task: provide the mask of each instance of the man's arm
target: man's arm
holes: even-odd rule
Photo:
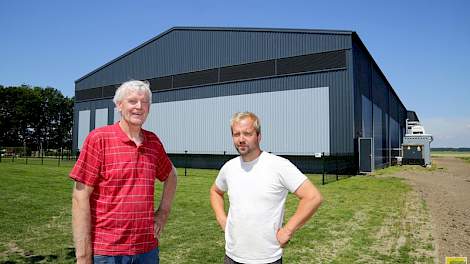
[[[224,207],[224,192],[218,189],[216,185],[214,184],[213,184],[210,190],[210,198],[211,206],[215,214],[216,218],[217,221],[221,228],[225,231],[225,229],[227,218]]]
[[[75,252],[77,260],[77,263],[92,263],[93,252],[92,251],[91,236],[90,232],[91,228],[91,221],[90,204],[89,200],[94,188],[79,182],[75,182],[73,190],[72,199],[72,223],[73,235],[75,247]]]
[[[170,213],[173,200],[175,195],[177,183],[177,176],[176,169],[173,167],[167,178],[164,182],[164,185],[161,200],[158,209],[155,214],[155,236],[158,241],[166,223]]]
[[[277,234],[277,238],[282,247],[284,247],[292,237],[295,232],[307,222],[316,211],[322,203],[323,199],[320,193],[316,187],[307,179],[301,185],[294,193],[299,199],[299,203],[296,212],[282,228],[278,230]]]

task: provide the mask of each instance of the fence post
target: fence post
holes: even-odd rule
[[[61,149],[60,152],[56,155],[58,158],[58,167],[60,167],[61,153]]]
[[[28,156],[26,154],[25,159],[25,163],[27,166],[28,162]]]
[[[322,158],[321,156],[322,164],[322,185],[326,184],[325,183],[325,163],[324,152],[322,152]]]
[[[41,165],[44,165],[44,152],[42,148],[41,151]]]
[[[187,152],[189,151],[185,150],[185,160],[184,164],[185,170],[185,176],[187,176]]]
[[[338,155],[336,155],[335,160],[335,164],[336,170],[335,168],[336,172],[336,181],[338,181],[338,158],[339,160]]]

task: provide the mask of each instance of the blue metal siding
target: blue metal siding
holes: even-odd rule
[[[83,110],[78,112],[78,118],[79,126],[78,124],[79,129],[77,133],[78,141],[78,148],[81,148],[82,145],[89,132],[90,128],[91,111],[89,110]]]
[[[329,99],[329,150],[332,155],[358,154],[357,137],[374,137],[374,165],[378,168],[390,165],[391,149],[400,146],[404,132],[406,109],[356,34],[352,32],[293,30],[188,28],[175,28],[160,35],[76,81],[76,91],[118,84],[130,79],[147,79],[216,68],[314,53],[341,50],[346,50],[346,67],[322,72],[312,72],[293,75],[266,77],[261,79],[241,80],[228,83],[208,84],[172,90],[161,90],[153,93],[153,103],[160,103],[234,96],[264,93],[324,87],[328,87]],[[108,123],[116,119],[114,105],[110,99],[76,103],[75,107],[74,140],[74,147],[77,147],[78,111],[90,109],[90,129],[93,129],[95,121],[95,109],[108,108]],[[293,117],[296,123],[313,122],[300,115]],[[169,113],[167,118],[174,121],[177,116]],[[309,108],[308,103],[302,102],[299,107]],[[186,136],[177,129],[178,137]],[[309,131],[305,131],[304,136],[308,136]],[[267,101],[260,104],[268,105]],[[279,138],[280,142],[286,138]]]
[[[108,108],[97,108],[95,111],[95,125],[94,127],[96,128],[108,125]]]
[[[330,145],[331,153],[339,155],[354,154],[353,128],[354,127],[353,104],[353,91],[351,83],[350,69],[343,72],[343,76],[329,79],[328,81],[332,83],[332,88],[330,90],[330,116],[331,114],[330,123],[331,132],[330,139]]]
[[[156,103],[152,105],[149,117],[144,127],[157,133],[164,143],[166,150],[170,153],[183,153],[187,151],[192,154],[236,154],[230,135],[229,121],[233,113],[241,111],[252,111],[260,117],[263,137],[261,144],[263,150],[283,155],[311,155],[322,152],[329,153],[329,137],[330,133],[329,124],[329,98],[328,87],[313,87],[304,89],[288,90],[227,96]]]
[[[317,87],[329,87],[329,111],[330,115],[329,122],[330,153],[353,153],[352,127],[353,127],[352,121],[353,117],[351,109],[353,108],[352,94],[350,84],[350,73],[345,70],[307,74],[255,80],[197,87],[167,91],[154,92],[152,102],[157,103],[227,96],[301,89]],[[87,109],[93,109],[107,107],[114,110],[114,106],[111,100],[101,100],[81,103],[76,104],[76,111]],[[304,116],[295,116],[297,123],[307,122]],[[74,127],[74,135],[78,131],[78,127]],[[168,115],[168,119],[174,120],[174,117]],[[301,105],[307,109],[310,105]],[[73,145],[77,146],[76,137]],[[308,130],[304,132],[308,135]],[[319,135],[311,135],[314,137]]]
[[[318,87],[329,87],[330,129],[330,153],[352,154],[354,150],[354,144],[352,136],[353,122],[353,99],[352,88],[350,84],[350,73],[346,70],[337,71],[274,78],[232,83],[220,85],[216,85],[168,91],[157,92],[153,94],[152,102],[166,102],[224,96],[277,91]],[[302,117],[298,117],[298,122],[303,122]]]
[[[354,153],[354,134],[353,127],[354,109],[352,79],[353,81],[351,43],[351,34],[345,33],[340,34],[330,33],[257,31],[229,30],[194,30],[176,29],[168,32],[94,72],[76,82],[76,90],[86,89],[121,83],[129,79],[146,79],[225,66],[299,55],[343,49],[347,49],[347,70],[343,70],[279,77],[196,87],[167,91],[154,92],[153,102],[165,102],[213,97],[316,87],[329,87],[330,139],[330,152],[334,154]],[[90,108],[98,108],[95,104],[102,101],[94,101],[90,103]],[[304,122],[300,116],[298,122]]]
[[[355,101],[355,124],[361,126],[355,130],[359,137],[373,137],[374,147],[374,164],[376,168],[381,168],[391,164],[392,152],[392,148],[397,148],[401,145],[404,123],[403,114],[406,113],[406,109],[378,67],[362,45],[355,42],[353,43],[354,65],[354,87],[356,96]]]
[[[108,108],[108,125],[113,120],[111,114],[114,108],[114,103],[109,99],[107,100],[102,100],[83,102],[75,103],[74,108],[74,119],[72,135],[72,141],[73,149],[77,149],[79,141],[78,137],[79,125],[80,120],[79,119],[79,111],[90,110],[90,120],[88,128],[89,132],[95,128],[95,113],[97,109]]]
[[[121,83],[130,79],[145,79],[224,66],[239,64],[282,57],[286,57],[312,53],[351,48],[351,36],[346,34],[341,35],[325,33],[321,34],[285,32],[231,31],[193,30],[175,29],[99,70],[76,82],[76,90],[80,90]]]

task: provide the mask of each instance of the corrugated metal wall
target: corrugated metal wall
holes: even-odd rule
[[[304,133],[310,137],[324,139],[329,146],[327,153],[353,153],[353,142],[351,138],[352,122],[347,120],[352,120],[352,103],[348,94],[348,90],[347,81],[341,81],[342,79],[347,80],[349,73],[345,70],[340,71],[319,73],[249,81],[232,83],[221,85],[205,86],[172,91],[165,91],[153,93],[152,101],[156,103],[183,101],[210,98],[262,93],[270,91],[272,92],[304,89],[314,87],[330,87],[328,98],[335,95],[339,100],[329,100],[327,103],[329,115],[329,138],[332,140],[326,140],[324,135],[301,129],[303,128],[306,116],[302,115],[292,117],[292,121],[299,125],[289,128],[291,131]],[[82,109],[87,109],[93,106],[100,109],[104,103],[108,102],[109,111],[113,113],[113,117],[108,117],[111,123],[119,119],[118,113],[110,100],[101,100],[92,102],[80,103],[76,105]],[[303,102],[293,101],[297,106],[305,108],[305,113],[317,108],[316,98],[305,98],[310,100],[310,102]],[[185,130],[177,129],[173,132],[180,138],[186,138],[191,136],[186,133],[192,129],[189,120]],[[179,112],[175,111],[164,118],[168,120],[180,120]],[[260,106],[267,104],[271,100],[266,97],[259,102]],[[159,120],[152,114],[146,122],[153,122],[153,119],[158,124]],[[280,144],[288,144],[280,134],[277,140]],[[292,145],[292,147],[299,148],[298,154],[304,147],[299,141],[299,145]],[[220,152],[220,147],[214,150],[214,152]],[[286,96],[287,103],[292,97]],[[311,149],[312,154],[316,149]],[[93,116],[95,111],[93,107]]]
[[[107,125],[108,123],[108,108],[101,108],[95,110],[95,128],[101,127]]]
[[[145,128],[155,132],[160,136],[165,145],[167,152],[176,153],[207,154],[236,154],[232,142],[229,125],[229,121],[233,113],[243,111],[252,111],[260,117],[262,130],[262,149],[281,155],[311,155],[322,152],[329,153],[329,91],[328,87],[314,88],[227,96],[157,103],[153,104],[148,120],[144,126]]]
[[[349,70],[340,70],[338,71],[326,72],[257,80],[199,87],[179,90],[158,92],[153,95],[153,102],[163,102],[207,98],[213,97],[254,93],[308,88],[313,87],[329,87],[330,129],[330,152],[337,154],[352,154],[354,151],[353,130],[353,97]]]
[[[304,54],[351,48],[351,35],[345,34],[290,32],[226,30],[202,30],[177,28],[157,37],[152,41],[134,51],[76,82],[76,90],[80,90],[109,85],[118,84],[130,79],[145,79],[207,69],[224,66],[240,64],[263,60],[300,55]]]
[[[260,31],[176,29],[158,37],[132,52],[76,82],[76,90],[86,89],[120,83],[129,79],[145,79],[174,74],[230,65],[291,56],[342,49],[347,49],[347,69],[244,81],[215,85],[211,85],[164,91],[154,92],[153,97],[153,102],[169,102],[183,100],[197,99],[265,92],[301,89],[315,87],[329,87],[329,127],[330,131],[329,152],[336,154],[354,154],[353,109],[354,111],[352,82],[353,78],[351,63],[352,59],[350,34]],[[77,103],[76,110],[85,109],[91,109],[91,113],[94,119],[96,109],[107,103],[109,124],[117,119],[111,99]],[[312,106],[301,104],[307,110]],[[77,138],[74,136],[74,146],[77,146]],[[92,119],[90,128],[96,124]],[[303,121],[300,117],[299,128]],[[79,129],[75,126],[74,133]]]
[[[90,128],[90,119],[91,111],[89,110],[83,110],[78,112],[78,127],[79,127],[77,135],[78,139],[78,147],[80,150],[82,146],[85,139],[89,132]]]
[[[275,124],[274,114],[270,116],[264,113],[277,113],[270,107],[273,99],[267,95],[282,94],[290,105],[298,107],[295,111],[304,113],[281,112],[294,115],[288,128],[280,129],[282,133],[271,131],[264,137],[274,137],[266,142],[279,142],[269,151],[294,153],[299,154],[320,149],[333,155],[358,155],[358,137],[372,137],[374,145],[374,164],[376,168],[387,166],[393,157],[392,149],[400,146],[405,130],[406,109],[365,47],[355,33],[327,31],[214,28],[175,28],[160,35],[78,80],[75,85],[77,91],[119,84],[130,79],[148,79],[221,67],[328,51],[342,50],[346,52],[346,67],[329,70],[230,82],[154,92],[152,101],[157,104],[146,125],[160,133],[164,142],[168,142],[169,151],[180,152],[185,146],[172,144],[178,139],[191,139],[190,130],[202,127],[194,118],[188,118],[183,115],[184,109],[197,109],[201,113],[214,112],[219,106],[218,114],[226,114],[217,119],[217,124],[205,124],[207,131],[217,127],[221,137],[229,134],[222,131],[222,127],[228,124],[229,113],[244,105],[237,99],[241,97],[259,101],[253,111],[263,113],[264,127]],[[85,132],[105,123],[111,124],[120,118],[110,98],[99,100],[76,102],[74,117],[74,147],[80,146]],[[322,121],[328,120],[329,148],[324,147],[322,140],[327,141],[326,132],[311,124],[307,118],[317,112],[322,112],[317,118]],[[226,138],[215,145],[195,145],[195,151],[216,153],[228,151]],[[322,95],[298,98],[296,92],[320,89],[328,87],[328,103],[317,101]],[[287,142],[292,136],[311,139]],[[172,127],[170,120],[181,122]],[[221,103],[232,107],[224,110]],[[310,149],[301,143],[307,141]],[[328,119],[324,115],[327,106]],[[169,107],[159,108],[164,105]]]
[[[82,143],[84,139],[79,137],[79,131],[87,131],[85,136],[98,125],[104,124],[107,118],[107,124],[112,124],[114,115],[114,103],[110,100],[94,100],[96,101],[81,102],[75,103],[74,108],[74,116],[73,133],[72,137],[73,141],[73,149],[80,149],[81,145],[78,143]],[[85,121],[80,118],[80,112],[86,111],[85,110],[90,112],[89,118]],[[107,109],[106,119],[103,115]],[[84,124],[88,123],[85,129],[82,124]]]
[[[373,138],[374,149],[373,151],[375,168],[381,168],[391,164],[392,158],[398,154],[392,150],[400,147],[402,141],[404,125],[404,118],[405,108],[380,70],[361,43],[353,42],[354,65],[355,107],[355,127],[356,141],[358,137],[369,137]]]

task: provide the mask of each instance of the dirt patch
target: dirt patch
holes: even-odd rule
[[[411,191],[406,194],[403,209],[397,212],[392,212],[385,219],[381,227],[374,237],[375,242],[370,249],[376,253],[371,255],[365,254],[362,255],[362,262],[367,263],[373,263],[377,262],[377,257],[382,255],[384,263],[393,263],[397,262],[414,263],[424,263],[437,262],[437,253],[432,234],[432,226],[429,219],[430,218],[428,210],[416,191]],[[390,259],[383,258],[388,255]]]
[[[445,263],[445,256],[461,256],[470,257],[470,163],[465,162],[460,159],[452,157],[442,157],[438,158],[434,158],[435,169],[429,170],[405,170],[393,175],[394,176],[406,179],[413,188],[422,198],[430,211],[433,236],[436,241],[437,250],[439,258],[439,263]]]
[[[18,246],[15,242],[10,242],[6,245],[7,247],[7,251],[4,252],[0,252],[0,257],[9,256],[7,255],[14,253],[12,254],[17,254],[24,255],[25,253],[25,251]]]

